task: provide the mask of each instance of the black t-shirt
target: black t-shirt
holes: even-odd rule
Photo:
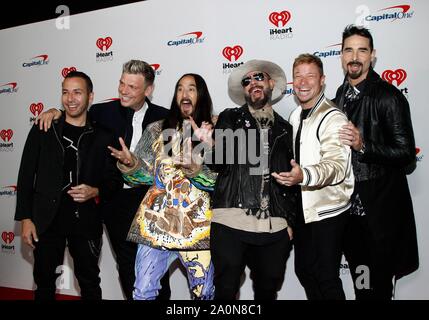
[[[77,160],[78,142],[80,137],[84,131],[85,127],[77,127],[65,122],[61,139],[64,150],[63,182],[63,187],[60,205],[54,224],[58,232],[62,233],[71,234],[75,233],[77,230],[79,220],[78,207],[78,203],[74,201],[72,197],[67,192],[71,187],[77,185]]]
[[[305,120],[312,109],[313,108],[309,109],[303,109],[301,113],[300,123],[299,127],[297,131],[295,143],[295,160],[299,165],[300,163],[300,139],[303,120]],[[305,223],[302,205],[302,195],[300,191],[298,194],[298,211],[296,219],[296,227],[300,227],[305,225]]]

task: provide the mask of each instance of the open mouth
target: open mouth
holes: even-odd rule
[[[309,95],[311,91],[310,89],[305,89],[299,88],[296,90],[296,94],[300,96],[305,97]]]
[[[354,72],[359,70],[362,66],[362,64],[360,63],[349,63],[348,65],[350,69],[350,70]]]
[[[263,93],[263,88],[258,86],[256,86],[252,88],[249,91],[249,96],[250,94],[253,98],[257,98],[263,96],[264,92]]]
[[[77,105],[72,105],[74,104],[70,105],[67,105],[67,108],[71,111],[77,110],[79,106]]]
[[[182,110],[187,113],[192,112],[193,106],[191,100],[187,99],[182,99],[180,103],[181,107]]]
[[[131,101],[131,97],[123,96],[121,96],[120,99],[122,102],[127,102]]]

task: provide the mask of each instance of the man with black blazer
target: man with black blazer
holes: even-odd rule
[[[147,97],[153,93],[155,74],[153,68],[144,61],[136,60],[130,60],[124,64],[118,88],[119,99],[110,102],[93,105],[89,111],[90,117],[113,131],[116,137],[122,137],[130,150],[134,150],[146,126],[155,121],[163,119],[168,115],[168,109],[152,104]],[[103,208],[104,221],[117,261],[121,286],[127,299],[131,300],[134,287],[135,276],[134,267],[137,248],[137,244],[126,240],[127,233],[137,210],[148,188],[146,185],[136,188],[131,188],[125,185]],[[54,118],[58,118],[61,113],[56,109],[51,109],[41,114],[38,119],[40,129],[47,129]],[[169,300],[170,292],[168,274],[161,280],[162,288],[159,293],[158,300]]]

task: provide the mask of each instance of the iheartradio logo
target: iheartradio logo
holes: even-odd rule
[[[402,82],[407,78],[407,74],[405,70],[401,69],[396,69],[398,70],[386,70],[382,73],[382,77],[383,79],[391,84],[393,84],[393,81],[396,81],[397,86],[401,85]]]
[[[277,12],[273,12],[269,14],[269,21],[275,26],[279,28],[284,27],[290,19],[291,17],[291,15],[289,11],[283,10],[285,11]]]
[[[30,112],[36,117],[43,111],[44,107],[43,103],[39,102],[40,103],[32,103],[29,108]]]
[[[74,67],[70,67],[68,68],[66,67],[62,69],[61,73],[64,78],[71,72],[73,71],[77,71],[78,70]]]
[[[113,42],[111,37],[107,37],[105,38],[98,38],[96,42],[96,46],[102,51],[107,51],[109,49]]]
[[[233,61],[237,61],[241,55],[242,55],[244,50],[243,49],[241,46],[237,45],[233,47],[226,46],[222,51],[223,56],[231,62]]]
[[[3,231],[1,236],[3,240],[6,244],[10,244],[14,239],[15,238],[15,234],[12,232]]]
[[[13,130],[11,129],[2,129],[0,132],[0,137],[3,141],[8,142],[10,141],[13,135]]]

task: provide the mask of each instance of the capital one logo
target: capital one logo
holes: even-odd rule
[[[184,34],[178,35],[183,39],[177,40],[171,40],[167,42],[168,47],[169,46],[178,46],[185,45],[189,46],[195,44],[200,44],[204,42],[205,38],[206,37],[202,37],[203,33],[202,31],[195,31],[193,32],[189,32]],[[182,37],[186,37],[187,38],[182,38]]]
[[[43,111],[44,107],[43,103],[39,102],[40,103],[32,103],[29,108],[30,112],[36,117]]]
[[[64,78],[69,74],[67,73],[73,72],[71,71],[76,71],[78,70],[74,67],[66,67],[62,69],[61,73]]]
[[[389,20],[392,21],[412,18],[414,14],[414,11],[410,11],[410,5],[404,4],[402,5],[397,5],[384,8],[377,10],[379,11],[376,11],[381,13],[377,15],[369,15],[365,17],[366,22],[367,21],[374,21],[376,22]]]
[[[48,61],[48,56],[47,54],[44,54],[36,56],[30,59],[33,60],[29,62],[25,62],[21,65],[24,67],[40,66],[48,64],[49,60]]]
[[[156,63],[154,64],[150,64],[150,65],[153,69],[156,75],[160,75],[162,71],[162,69],[160,69],[160,64],[156,64]]]
[[[0,132],[0,137],[3,141],[8,142],[10,141],[13,135],[13,130],[11,129],[2,129]]]
[[[1,236],[3,240],[6,244],[10,244],[14,239],[15,235],[13,232],[11,232],[4,231]]]
[[[230,61],[237,61],[244,51],[242,47],[238,45],[237,45],[233,47],[226,46],[222,51],[223,56]]]
[[[161,64],[150,64],[150,66],[154,69],[152,70],[157,71],[159,69],[160,65]]]
[[[422,151],[420,147],[416,147],[415,150],[416,148],[416,161],[418,162],[422,161],[422,160],[424,156],[422,153]]]
[[[11,185],[7,186],[0,188],[0,196],[15,196],[17,192],[17,186],[15,185]]]
[[[0,94],[5,93],[12,93],[17,92],[18,88],[17,87],[17,83],[15,82],[11,82],[9,83],[5,83],[7,84],[0,85]]]
[[[278,12],[274,12],[270,13],[269,17],[269,21],[275,26],[279,28],[285,26],[289,20],[290,20],[291,16],[290,12],[285,10],[285,11]]]
[[[393,81],[396,81],[396,85],[398,86],[407,78],[407,74],[405,70],[401,69],[397,69],[395,70],[386,70],[382,73],[382,77],[383,79],[391,84],[393,84]]]
[[[292,95],[294,94],[293,86],[293,82],[288,82],[284,91],[283,94],[286,95],[286,99],[287,98]]]
[[[107,51],[112,44],[112,42],[113,42],[111,37],[108,37],[104,38],[98,38],[96,42],[96,46],[102,51]]]

